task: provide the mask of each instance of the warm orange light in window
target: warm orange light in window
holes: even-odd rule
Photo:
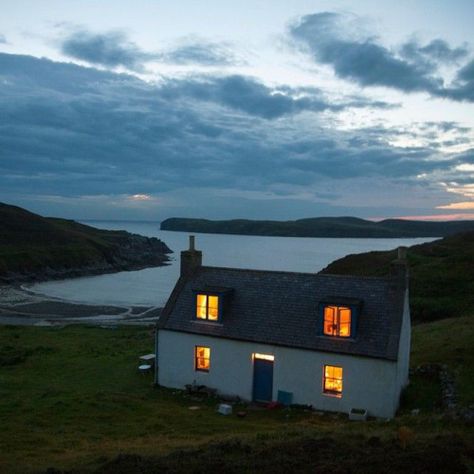
[[[342,367],[324,365],[324,379],[323,388],[324,392],[338,396],[341,396],[342,392],[343,384],[343,371]]]
[[[350,337],[351,333],[351,308],[340,306],[324,306],[324,320],[323,331],[324,335],[344,337]]]
[[[198,294],[196,301],[196,318],[205,320],[218,321],[218,315],[219,297],[203,294]]]
[[[211,320],[217,320],[218,318],[218,297],[216,296],[208,296],[208,319]]]
[[[201,371],[209,371],[210,367],[210,347],[196,346],[195,351],[195,369]]]
[[[197,297],[197,310],[196,314],[197,318],[202,319],[206,319],[207,317],[207,295],[198,294]]]

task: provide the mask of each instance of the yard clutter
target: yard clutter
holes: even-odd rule
[[[148,364],[141,364],[138,368],[139,372],[143,374],[145,374],[151,371],[152,366]]]
[[[227,404],[219,404],[218,409],[218,413],[222,414],[223,415],[231,415],[232,413],[232,406]]]
[[[153,367],[154,367],[156,355],[154,353],[150,353],[139,357],[139,365],[138,369],[140,373],[145,374],[150,373]]]

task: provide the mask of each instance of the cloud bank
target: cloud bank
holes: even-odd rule
[[[398,147],[390,144],[397,132],[389,129],[344,131],[326,127],[327,114],[335,113],[334,107],[318,89],[271,88],[252,78],[241,76],[197,76],[179,80],[169,79],[158,84],[150,84],[132,76],[25,56],[0,54],[0,103],[2,110],[0,118],[0,187],[5,194],[26,193],[37,198],[56,195],[75,200],[82,196],[180,196],[182,209],[202,210],[202,215],[210,215],[209,195],[220,196],[213,205],[216,215],[227,215],[240,201],[242,209],[257,201],[266,213],[288,212],[294,200],[311,214],[317,214],[319,208],[333,214],[341,206],[352,206],[357,194],[378,188],[387,195],[387,202],[400,206],[400,189],[417,182],[417,176],[425,175],[424,189],[435,188],[438,180],[460,181],[466,173],[458,167],[472,163],[473,150],[456,155],[441,154],[431,146]],[[355,107],[351,98],[337,106],[341,109]],[[371,108],[374,104],[361,98],[356,105]],[[458,124],[445,122],[438,127],[455,130]],[[134,199],[136,203],[152,204],[154,200]]]
[[[290,27],[290,35],[299,45],[309,52],[315,62],[330,66],[337,77],[354,82],[363,87],[376,86],[387,87],[407,93],[424,92],[437,97],[444,97],[461,101],[473,101],[473,71],[472,61],[461,68],[453,85],[447,87],[439,69],[439,65],[455,64],[468,55],[469,51],[466,45],[453,48],[444,40],[437,38],[425,45],[420,45],[416,40],[408,41],[399,48],[389,48],[381,44],[378,38],[360,32],[353,28],[353,17],[330,12],[323,12],[304,16],[295,24]]]

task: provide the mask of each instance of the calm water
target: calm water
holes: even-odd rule
[[[318,272],[334,260],[352,253],[359,253],[371,250],[383,250],[392,249],[402,245],[408,246],[433,240],[424,238],[416,239],[372,239],[268,237],[209,234],[196,234],[196,247],[203,251],[203,265],[258,269],[310,272]],[[106,229],[122,229],[138,234],[157,237],[164,241],[173,251],[171,265],[135,271],[41,283],[34,285],[31,290],[45,294],[74,301],[99,304],[160,306],[165,303],[178,277],[180,251],[188,247],[188,233],[165,231],[159,231],[159,223],[105,222],[89,222],[93,226]]]

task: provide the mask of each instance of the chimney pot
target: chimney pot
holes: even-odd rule
[[[202,252],[195,249],[195,236],[190,234],[189,239],[189,249],[181,252],[181,265],[180,272],[181,276],[187,276],[191,275],[194,271],[202,265]]]

